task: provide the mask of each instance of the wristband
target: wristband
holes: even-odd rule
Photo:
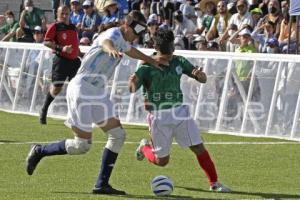
[[[57,45],[55,46],[55,50],[57,53],[61,53],[63,48],[61,46]]]

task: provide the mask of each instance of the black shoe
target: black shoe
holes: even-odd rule
[[[94,193],[92,194],[106,194],[121,195],[126,195],[126,192],[124,191],[118,190],[113,188],[109,185],[105,186],[104,186],[100,188],[94,188],[92,192]]]
[[[42,109],[39,114],[39,118],[40,124],[45,125],[47,124],[47,112],[44,112]]]
[[[36,167],[42,158],[43,156],[39,153],[38,149],[42,148],[41,147],[41,145],[32,145],[28,155],[26,159],[26,170],[28,174],[28,175],[32,175]]]

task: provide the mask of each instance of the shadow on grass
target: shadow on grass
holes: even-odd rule
[[[189,196],[177,195],[164,196],[160,197],[152,195],[136,195],[132,194],[122,195],[105,195],[93,194],[89,192],[84,192],[58,191],[52,191],[52,193],[63,194],[68,194],[77,195],[75,194],[82,195],[88,195],[97,197],[106,196],[112,196],[125,199],[146,199],[150,200],[154,199],[163,200],[200,200],[216,200],[218,199],[206,198],[197,198]]]
[[[278,200],[283,199],[300,199],[300,195],[294,194],[289,194],[271,193],[253,192],[235,191],[233,191],[227,194],[231,194],[246,195],[258,196],[263,198],[266,199]],[[194,188],[181,186],[177,186],[175,187],[185,189],[191,191],[205,192],[209,192],[211,191],[201,189],[199,188]],[[226,194],[225,192],[224,194]]]
[[[0,143],[17,143],[21,141],[11,140],[0,140]]]

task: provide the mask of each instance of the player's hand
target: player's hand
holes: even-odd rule
[[[129,91],[132,93],[136,92],[136,85],[135,85],[138,79],[136,75],[135,74],[131,74],[133,75],[130,75],[128,82]]]
[[[118,51],[116,49],[112,48],[113,49],[109,49],[107,53],[110,54],[108,55],[118,59],[122,58],[122,54]]]
[[[131,74],[133,75],[130,75],[129,80],[129,82],[134,82],[138,79],[137,78],[135,74]]]
[[[204,74],[203,69],[202,67],[199,69],[193,69],[192,74],[196,79],[197,80],[202,83],[206,83],[207,79],[207,77],[205,73]]]
[[[68,54],[71,54],[73,50],[73,49],[72,45],[67,45],[63,47],[62,52],[64,52]]]

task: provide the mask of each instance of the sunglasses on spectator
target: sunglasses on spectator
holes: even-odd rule
[[[83,9],[87,9],[91,7],[89,6],[83,6]]]

